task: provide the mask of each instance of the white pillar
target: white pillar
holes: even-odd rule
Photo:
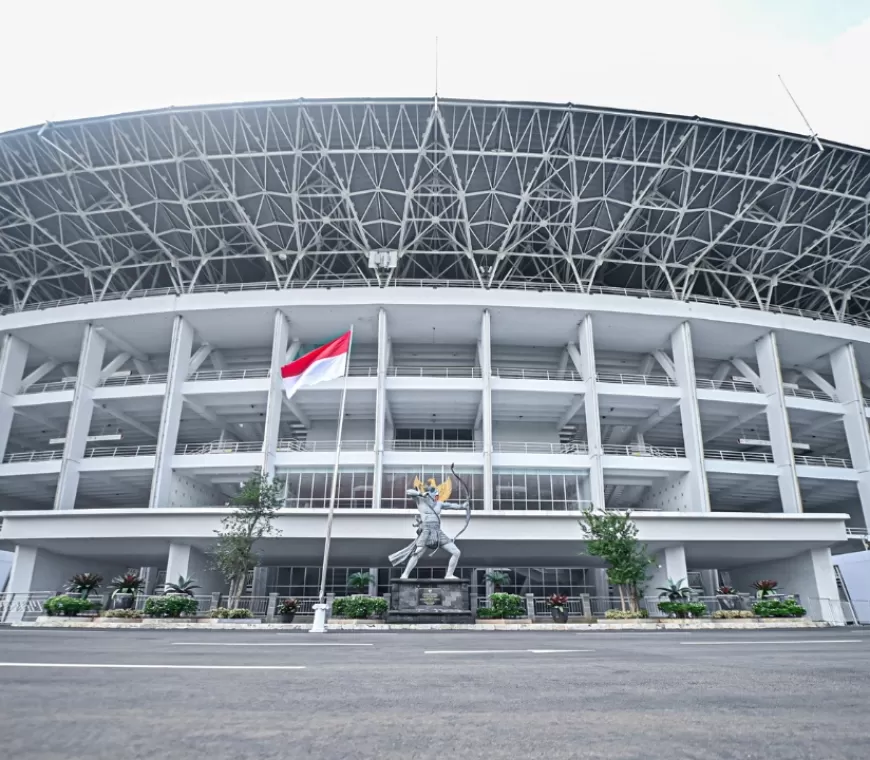
[[[169,506],[172,482],[172,463],[178,435],[183,403],[183,385],[187,376],[190,359],[194,333],[192,325],[179,314],[174,320],[165,393],[160,424],[149,505],[152,508]]]
[[[853,345],[847,344],[835,350],[830,357],[837,394],[844,411],[843,422],[853,467],[858,474],[858,491],[866,526],[870,526],[870,432],[866,416],[861,383]]]
[[[492,463],[493,441],[492,399],[491,384],[491,318],[489,310],[484,310],[482,317],[479,347],[480,367],[483,383],[481,406],[482,411],[481,420],[483,436],[483,452],[484,510],[491,511],[493,507],[493,470]]]
[[[678,545],[667,548],[655,555],[650,578],[646,586],[645,597],[657,600],[660,593],[657,589],[669,586],[671,580],[681,586],[687,585],[687,570],[684,545]]]
[[[691,468],[685,479],[685,511],[696,511],[709,512],[711,508],[709,497],[705,467],[703,439],[698,403],[691,329],[689,322],[683,322],[674,332],[671,337],[671,343],[676,376],[680,392],[680,410],[685,450]]]
[[[602,465],[602,441],[596,375],[596,367],[592,318],[588,314],[580,324],[578,332],[578,345],[580,353],[581,365],[580,369],[585,391],[584,400],[584,410],[587,434],[587,444],[591,462],[590,473],[590,497],[594,508],[603,509],[605,505],[603,470]]]
[[[194,592],[198,595],[204,595],[223,591],[227,583],[218,571],[211,569],[208,556],[201,551],[187,544],[171,543],[169,549],[166,568],[166,583],[176,583],[180,577],[193,579],[200,588]]]
[[[23,376],[29,347],[27,343],[11,334],[5,334],[3,342],[2,354],[0,354],[0,462],[5,455],[6,449],[14,418],[14,412],[13,401],[18,392]]]
[[[66,510],[74,508],[79,479],[81,461],[84,456],[94,407],[94,391],[98,384],[106,347],[105,339],[98,332],[94,325],[88,324],[85,330],[80,352],[78,371],[67,428],[63,454],[57,488],[55,494],[54,508]]]
[[[275,310],[273,326],[273,336],[270,366],[270,383],[264,423],[264,456],[262,469],[263,473],[273,479],[275,472],[275,463],[280,430],[280,422],[284,399],[284,394],[281,375],[281,367],[285,364],[289,335],[289,325],[285,315],[279,310]]]
[[[756,342],[756,352],[762,388],[767,400],[766,412],[773,458],[778,472],[779,489],[783,512],[787,513],[802,512],[802,504],[794,457],[791,433],[782,381],[781,368],[775,334],[770,332]]]
[[[381,508],[383,480],[383,465],[386,435],[387,400],[386,393],[386,378],[390,353],[387,317],[385,310],[381,308],[378,315],[376,397],[375,426],[375,459],[372,494],[372,507],[376,509]]]

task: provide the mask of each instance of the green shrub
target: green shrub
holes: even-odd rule
[[[669,601],[657,603],[660,611],[666,614],[674,614],[677,618],[698,617],[702,617],[707,614],[707,610],[706,605],[700,602],[684,602]]]
[[[605,619],[629,619],[648,618],[648,610],[642,609],[636,611],[612,609],[608,609],[605,613]]]
[[[486,607],[478,608],[476,615],[478,619],[488,619],[497,618],[501,617],[494,609]]]
[[[508,618],[528,617],[528,611],[523,597],[515,594],[501,593],[493,593],[490,597],[490,605],[492,609],[496,614],[492,617]]]
[[[171,595],[169,596],[151,597],[146,601],[144,609],[144,615],[151,617],[164,617],[177,618],[183,615],[187,616],[191,616],[196,614],[198,607],[198,601],[192,597],[184,595]]]
[[[74,616],[82,612],[94,610],[93,603],[83,598],[75,597],[71,597],[67,595],[59,595],[46,600],[43,605],[43,609],[46,614],[50,616]]]
[[[219,607],[209,611],[206,617],[225,619],[249,619],[253,618],[253,614],[250,610],[233,608],[234,609]]]
[[[333,599],[332,613],[335,617],[358,618],[379,617],[385,614],[388,606],[386,600],[380,597],[358,596],[350,596]]]
[[[806,615],[806,610],[798,604],[796,600],[792,599],[784,600],[763,600],[756,602],[753,606],[753,612],[756,616],[763,617],[802,617]]]
[[[726,619],[749,618],[755,617],[752,612],[745,610],[717,610],[713,612],[711,617],[715,619]]]
[[[133,609],[118,609],[114,610],[110,610],[103,613],[102,616],[108,618],[141,618],[143,612]]]

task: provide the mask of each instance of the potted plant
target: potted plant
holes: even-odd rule
[[[112,594],[112,609],[117,610],[125,610],[132,609],[134,605],[136,593],[141,590],[145,582],[135,573],[127,573],[112,579],[110,586],[115,589]]]
[[[278,606],[276,612],[280,623],[292,623],[294,619],[295,615],[298,610],[298,601],[294,598],[289,598],[282,601]]]
[[[724,585],[718,588],[716,592],[716,599],[722,610],[737,610],[741,607],[740,599],[737,590],[730,586]]]
[[[367,572],[357,572],[348,577],[348,586],[354,594],[368,594],[373,576]]]
[[[778,586],[778,582],[774,580],[759,580],[753,583],[753,588],[755,588],[757,598],[763,600],[769,595],[773,594],[775,590]]]
[[[666,598],[669,602],[679,602],[690,598],[691,594],[691,589],[685,583],[685,579],[675,582],[669,578],[667,586],[656,588],[660,591],[659,598]]]
[[[506,572],[498,570],[494,570],[486,574],[485,579],[493,585],[493,593],[500,593],[505,585],[509,585],[511,581],[510,575]]]
[[[95,573],[80,573],[73,576],[68,583],[68,590],[79,594],[82,599],[87,599],[90,593],[96,590],[102,583],[103,577]]]
[[[194,596],[193,590],[202,588],[196,584],[194,578],[186,578],[180,575],[176,583],[166,583],[164,589],[164,595],[184,595],[192,597]]]
[[[553,621],[557,623],[568,623],[568,609],[567,611],[568,596],[560,594],[553,594],[547,599]]]

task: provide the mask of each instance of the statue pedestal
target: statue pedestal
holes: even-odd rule
[[[437,624],[473,624],[475,620],[474,612],[470,609],[470,581],[462,579],[401,579],[391,582],[390,608],[386,616],[386,623]]]

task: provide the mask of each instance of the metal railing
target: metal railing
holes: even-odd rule
[[[192,596],[198,603],[196,615],[201,616],[208,612],[212,608],[213,598],[210,594],[201,594]],[[156,598],[164,598],[164,594],[156,594],[137,594],[134,603],[134,609],[144,613],[146,603],[149,599]]]
[[[43,591],[45,592],[10,592],[0,593],[0,623],[16,621],[32,622],[39,616],[43,614],[43,605],[46,600],[56,595],[55,592]]]
[[[84,456],[86,458],[121,457],[152,456],[156,454],[157,445],[130,446],[106,447],[95,447],[86,449]]]
[[[834,457],[820,456],[795,455],[794,460],[796,464],[815,466],[841,468],[851,469],[853,465],[851,459]]]
[[[582,512],[593,508],[593,502],[586,500],[556,501],[524,501],[508,498],[502,500],[497,494],[493,500],[493,511],[511,511],[556,513],[567,512]]]
[[[837,400],[822,391],[800,388],[793,388],[785,386],[783,389],[784,394],[790,396],[832,402]]]
[[[152,374],[139,375],[133,374],[121,377],[108,378],[99,384],[104,387],[134,386],[158,383],[165,383],[167,380],[167,373],[150,373]]]
[[[618,373],[596,373],[596,380],[599,382],[623,384],[676,387],[676,383],[667,376],[656,376],[636,374]]]
[[[507,367],[498,367],[494,366],[491,370],[491,376],[508,379],[538,379],[558,381],[570,381],[579,382],[581,379],[578,373],[569,369],[562,370],[556,369],[542,369]]]
[[[64,380],[42,383],[34,383],[19,392],[22,394],[33,394],[71,390],[75,388],[76,380]]]
[[[482,376],[480,367],[423,366],[391,366],[387,368],[386,375],[392,377],[430,377],[453,378],[479,378]]]
[[[187,377],[187,381],[213,381],[235,379],[255,379],[268,378],[270,374],[270,367],[257,367],[257,368],[223,370],[212,370],[198,371],[191,374]]]
[[[3,463],[19,463],[48,461],[62,458],[63,454],[63,449],[56,449],[58,450],[6,453],[3,459]]]
[[[278,441],[277,446],[277,451],[318,452],[335,452],[337,447],[337,442],[333,440],[323,440],[307,441],[291,439],[283,439]],[[352,440],[350,441],[342,441],[342,451],[373,451],[375,446],[375,442],[371,440],[364,440],[358,441]]]
[[[268,596],[240,596],[232,607],[239,609],[245,609],[250,610],[254,618],[266,618],[270,613]]]
[[[483,452],[483,443],[479,441],[410,440],[392,440],[386,442],[386,449],[394,451],[415,451],[413,452],[431,451],[454,452],[454,451]]]
[[[656,457],[663,458],[685,458],[685,449],[677,447],[667,447],[633,444],[625,445],[607,444],[603,444],[602,449],[603,454],[630,456]]]
[[[701,388],[708,389],[755,393],[759,391],[752,382],[747,380],[717,380],[705,378],[696,378],[696,387]]]
[[[567,612],[569,617],[584,617],[591,616],[591,609],[589,603],[590,597],[577,596],[573,597],[569,597],[564,607]],[[534,612],[536,617],[549,617],[551,614],[551,608],[549,604],[548,597],[534,597]]]
[[[704,449],[704,459],[715,459],[727,461],[759,462],[770,463],[774,463],[773,454],[765,452],[742,452],[715,450]]]
[[[229,441],[217,441],[213,442],[182,444],[177,444],[174,454],[183,455],[208,454],[260,453],[263,449],[263,442]]]
[[[587,295],[611,295],[635,298],[644,298],[701,303],[760,312],[780,314],[870,328],[870,320],[857,317],[713,296],[685,294],[677,296],[674,292],[582,284],[511,281],[502,281],[493,290],[564,293]],[[254,292],[300,289],[363,289],[380,290],[378,283],[368,279],[336,278],[332,279],[288,281],[282,287],[273,280],[249,283],[220,283],[191,285],[182,291],[173,287],[166,287],[102,293],[98,297],[91,294],[69,298],[27,303],[20,307],[8,306],[0,308],[0,315],[40,310],[88,303],[143,298],[215,293]],[[483,288],[474,280],[393,279],[389,287],[401,288],[478,290]]]
[[[510,442],[498,441],[493,443],[493,451],[499,453],[557,454],[588,454],[587,443],[582,441],[561,443],[537,442]]]
[[[867,538],[870,534],[867,528],[846,527],[846,533],[847,537],[852,538]]]

